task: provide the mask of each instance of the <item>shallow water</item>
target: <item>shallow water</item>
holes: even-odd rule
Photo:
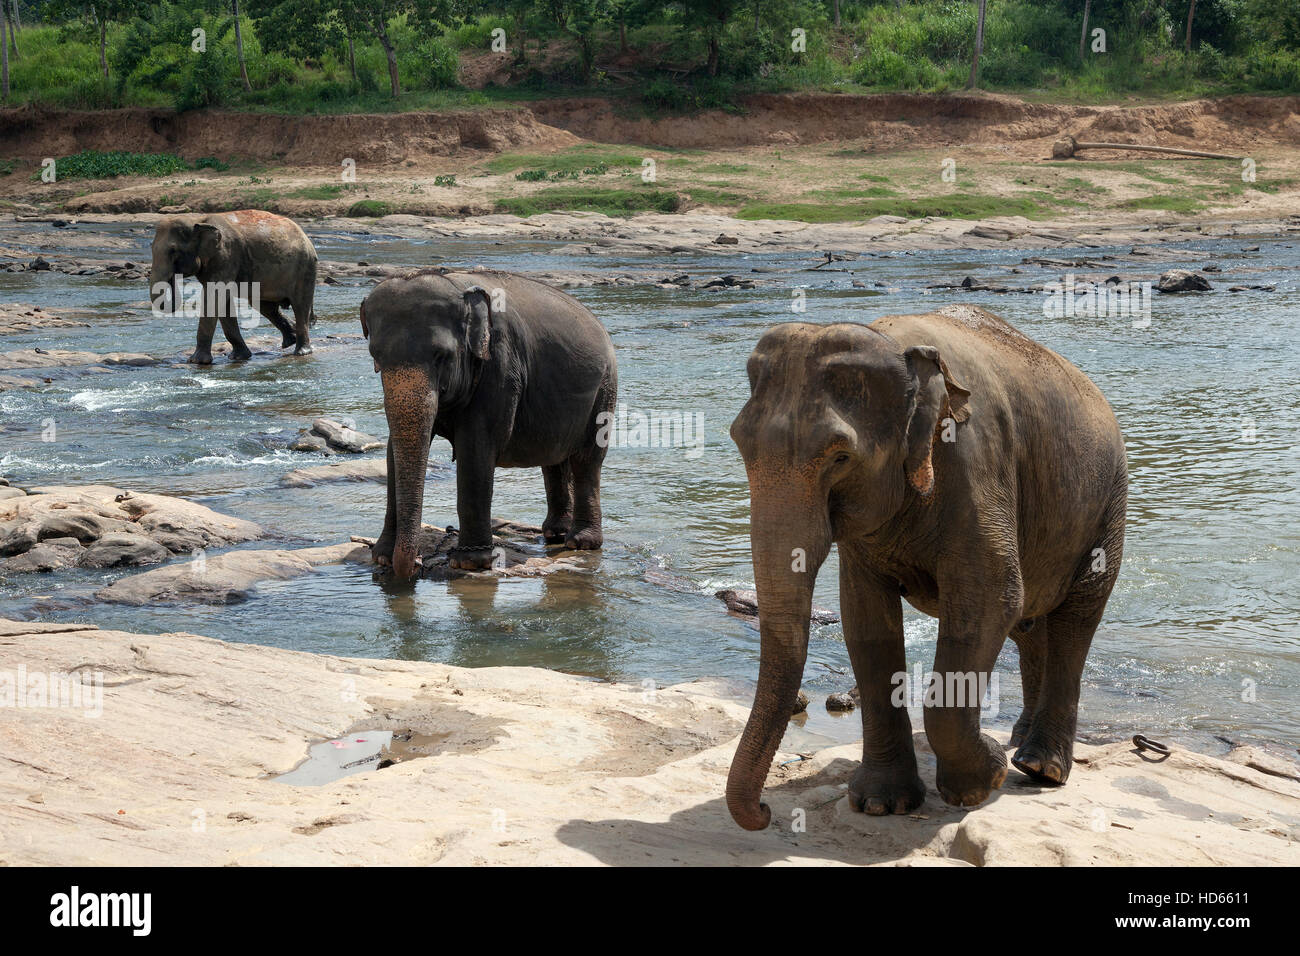
[[[0,615],[77,621],[146,632],[186,630],[224,639],[348,655],[437,660],[465,666],[536,665],[602,678],[668,684],[700,677],[724,677],[743,695],[757,673],[758,631],[725,613],[714,590],[750,584],[745,471],[726,430],[746,398],[745,358],[763,331],[780,320],[861,321],[965,300],[986,306],[1080,366],[1106,393],[1127,436],[1131,474],[1125,563],[1086,669],[1080,729],[1103,736],[1233,737],[1286,742],[1300,737],[1300,537],[1295,518],[1300,499],[1300,353],[1294,348],[1300,254],[1294,241],[1236,239],[1185,245],[1186,262],[1117,259],[1109,271],[1127,274],[1220,261],[1214,294],[1156,297],[1149,329],[1136,330],[1128,318],[1044,317],[1042,296],[926,291],[925,285],[973,276],[997,284],[1026,285],[1060,273],[1019,262],[1024,255],[1125,257],[1129,249],[879,254],[827,270],[756,274],[761,289],[715,291],[606,286],[572,291],[604,320],[619,352],[621,401],[634,410],[699,414],[705,425],[703,448],[614,448],[604,470],[605,547],[596,573],[527,580],[420,582],[413,590],[386,588],[363,567],[326,567],[310,577],[262,585],[253,600],[236,606],[128,608],[90,603],[90,592],[123,572],[64,572],[0,581]],[[344,281],[318,289],[315,356],[297,360],[268,352],[243,365],[199,369],[179,363],[85,376],[53,371],[48,386],[0,393],[0,472],[17,485],[102,483],[185,496],[263,524],[284,542],[332,542],[380,530],[384,503],[383,485],[346,483],[299,490],[279,487],[284,472],[324,460],[287,451],[286,444],[316,415],[352,418],[360,430],[386,435],[380,391],[355,315],[370,283]],[[43,273],[0,274],[0,299],[96,311],[91,326],[0,337],[0,352],[31,347],[144,352],[180,360],[193,348],[193,319],[150,315],[144,284]],[[694,277],[816,265],[816,255],[626,259],[556,255],[558,244],[425,241],[309,229],[323,259],[533,270],[688,272]],[[839,626],[832,624],[813,633],[804,685],[814,696],[808,730],[842,740],[858,734],[858,719],[826,716],[818,696],[853,685]],[[546,508],[537,470],[498,471],[494,514],[539,523]],[[97,233],[102,254],[144,262],[152,230],[122,225],[79,225],[78,234]],[[1010,726],[1021,706],[1015,649],[1009,642],[999,662],[999,726]],[[455,524],[454,479],[434,472],[429,481],[424,518],[430,524]],[[907,611],[908,663],[932,661],[936,622]],[[818,580],[817,604],[837,607],[835,555]],[[1277,284],[1276,292],[1227,293],[1236,282]],[[791,315],[791,288],[806,289],[807,313]],[[63,231],[26,226],[57,251]],[[888,295],[851,287],[853,279],[889,285]],[[676,589],[645,579],[663,569]],[[451,449],[438,439],[432,454],[445,462]],[[52,418],[57,440],[40,440]]]

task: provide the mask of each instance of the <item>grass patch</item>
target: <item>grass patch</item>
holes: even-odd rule
[[[531,195],[497,200],[495,208],[497,212],[514,214],[523,217],[554,211],[588,211],[602,213],[609,216],[626,216],[643,211],[671,213],[678,210],[681,202],[675,193],[663,190],[593,189],[558,187],[539,191]]]
[[[502,174],[523,170],[539,180],[557,174],[576,174],[599,168],[602,164],[606,167],[640,167],[643,157],[639,154],[624,153],[597,146],[585,146],[549,155],[520,153],[504,154],[488,161],[484,166],[489,173]],[[523,179],[522,173],[515,178]]]
[[[184,160],[174,154],[158,153],[105,152],[87,150],[80,153],[57,159],[55,168],[58,179],[102,179],[134,175],[159,177],[173,174],[191,168]],[[37,171],[32,178],[39,179],[41,171]]]
[[[864,220],[881,215],[894,215],[912,219],[930,217],[968,219],[982,219],[997,216],[1022,216],[1029,219],[1044,219],[1054,206],[1078,204],[1053,197],[1045,193],[1024,194],[1009,197],[974,194],[955,193],[949,196],[912,199],[884,198],[829,204],[805,203],[757,203],[746,206],[737,213],[737,217],[746,220],[779,219],[818,223]]]
[[[325,200],[339,197],[346,191],[356,190],[356,184],[321,184],[298,189],[291,193],[290,197],[317,200]]]
[[[740,163],[710,163],[696,167],[696,172],[703,174],[730,174],[741,173],[750,171],[754,168],[752,165]]]
[[[1148,210],[1162,210],[1185,214],[1191,214],[1199,212],[1205,208],[1204,204],[1190,196],[1174,195],[1163,195],[1143,197],[1122,202],[1120,206],[1127,209]]]
[[[391,204],[379,200],[365,199],[355,203],[346,211],[346,216],[356,218],[370,217],[375,218],[391,215],[393,211]]]
[[[688,187],[685,191],[693,201],[709,205],[739,205],[749,201],[750,197],[739,193],[723,190],[698,187]]]
[[[814,190],[804,193],[804,198],[821,199],[864,199],[888,197],[899,195],[897,190],[884,186],[877,185],[864,188],[844,187],[833,187]]]

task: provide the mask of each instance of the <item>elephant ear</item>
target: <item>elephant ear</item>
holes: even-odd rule
[[[194,226],[194,236],[196,243],[196,253],[195,272],[200,271],[205,263],[218,261],[224,240],[221,230],[213,224],[200,222]]]
[[[466,344],[471,354],[483,361],[488,359],[492,324],[492,310],[490,297],[484,289],[478,286],[473,286],[464,292],[463,297],[466,307]]]
[[[915,389],[915,403],[907,428],[907,448],[904,464],[905,474],[910,485],[926,500],[932,495],[934,486],[932,451],[935,432],[943,419],[950,417],[956,422],[966,422],[969,417],[968,399],[971,393],[952,378],[937,349],[931,346],[913,346],[905,350],[905,358]]]

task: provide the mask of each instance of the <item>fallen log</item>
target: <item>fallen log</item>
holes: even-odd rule
[[[1077,151],[1085,149],[1110,149],[1154,152],[1213,159],[1240,160],[1244,157],[1226,154],[1169,147],[1116,143],[1080,142],[1068,135],[1053,144],[1052,159],[1072,159]]]

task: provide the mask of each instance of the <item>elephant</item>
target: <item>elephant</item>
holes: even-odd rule
[[[1128,484],[1125,445],[1116,419],[1100,390],[1074,365],[995,315],[977,307],[950,306],[926,314],[884,316],[868,325],[785,323],[766,331],[747,362],[750,396],[730,428],[746,467],[751,503],[751,548],[760,614],[760,664],[754,703],[725,785],[728,810],[740,827],[758,831],[771,822],[761,791],[795,701],[807,655],[810,609],[816,575],[834,542],[838,547],[843,635],[860,694],[864,754],[848,785],[851,806],[872,815],[910,812],[923,801],[908,712],[895,693],[906,670],[901,600],[939,621],[933,673],[950,691],[925,702],[923,725],[937,762],[936,788],[949,805],[976,806],[1003,784],[1008,767],[1003,747],[980,730],[979,691],[965,696],[960,688],[983,687],[1008,636],[1018,645],[1025,707],[1012,732],[1013,764],[1042,785],[1062,785],[1070,774],[1082,668],[1121,563]]]
[[[607,425],[617,398],[617,372],[612,340],[596,316],[574,298],[540,282],[498,271],[453,272],[440,269],[417,271],[382,281],[362,303],[359,316],[376,372],[380,373],[390,434],[387,449],[387,503],[384,527],[373,548],[374,561],[400,580],[411,579],[420,563],[415,542],[421,525],[425,472],[433,434],[450,441],[456,466],[459,545],[450,555],[451,568],[482,569],[492,562],[491,501],[496,467],[541,467],[547,499],[544,540],[573,549],[598,549],[603,545],[600,476],[608,444]]]
[[[158,222],[152,246],[151,293],[154,303],[169,302],[174,311],[180,298],[173,286],[178,277],[196,277],[204,288],[196,347],[188,362],[203,365],[212,364],[211,343],[218,319],[232,348],[231,361],[244,361],[252,356],[241,335],[232,293],[235,289],[282,333],[281,349],[295,345],[294,356],[311,354],[309,327],[315,320],[313,309],[318,257],[311,241],[293,220],[258,210],[244,210],[235,212],[167,217]],[[291,326],[279,310],[285,305],[292,307],[295,323]]]

